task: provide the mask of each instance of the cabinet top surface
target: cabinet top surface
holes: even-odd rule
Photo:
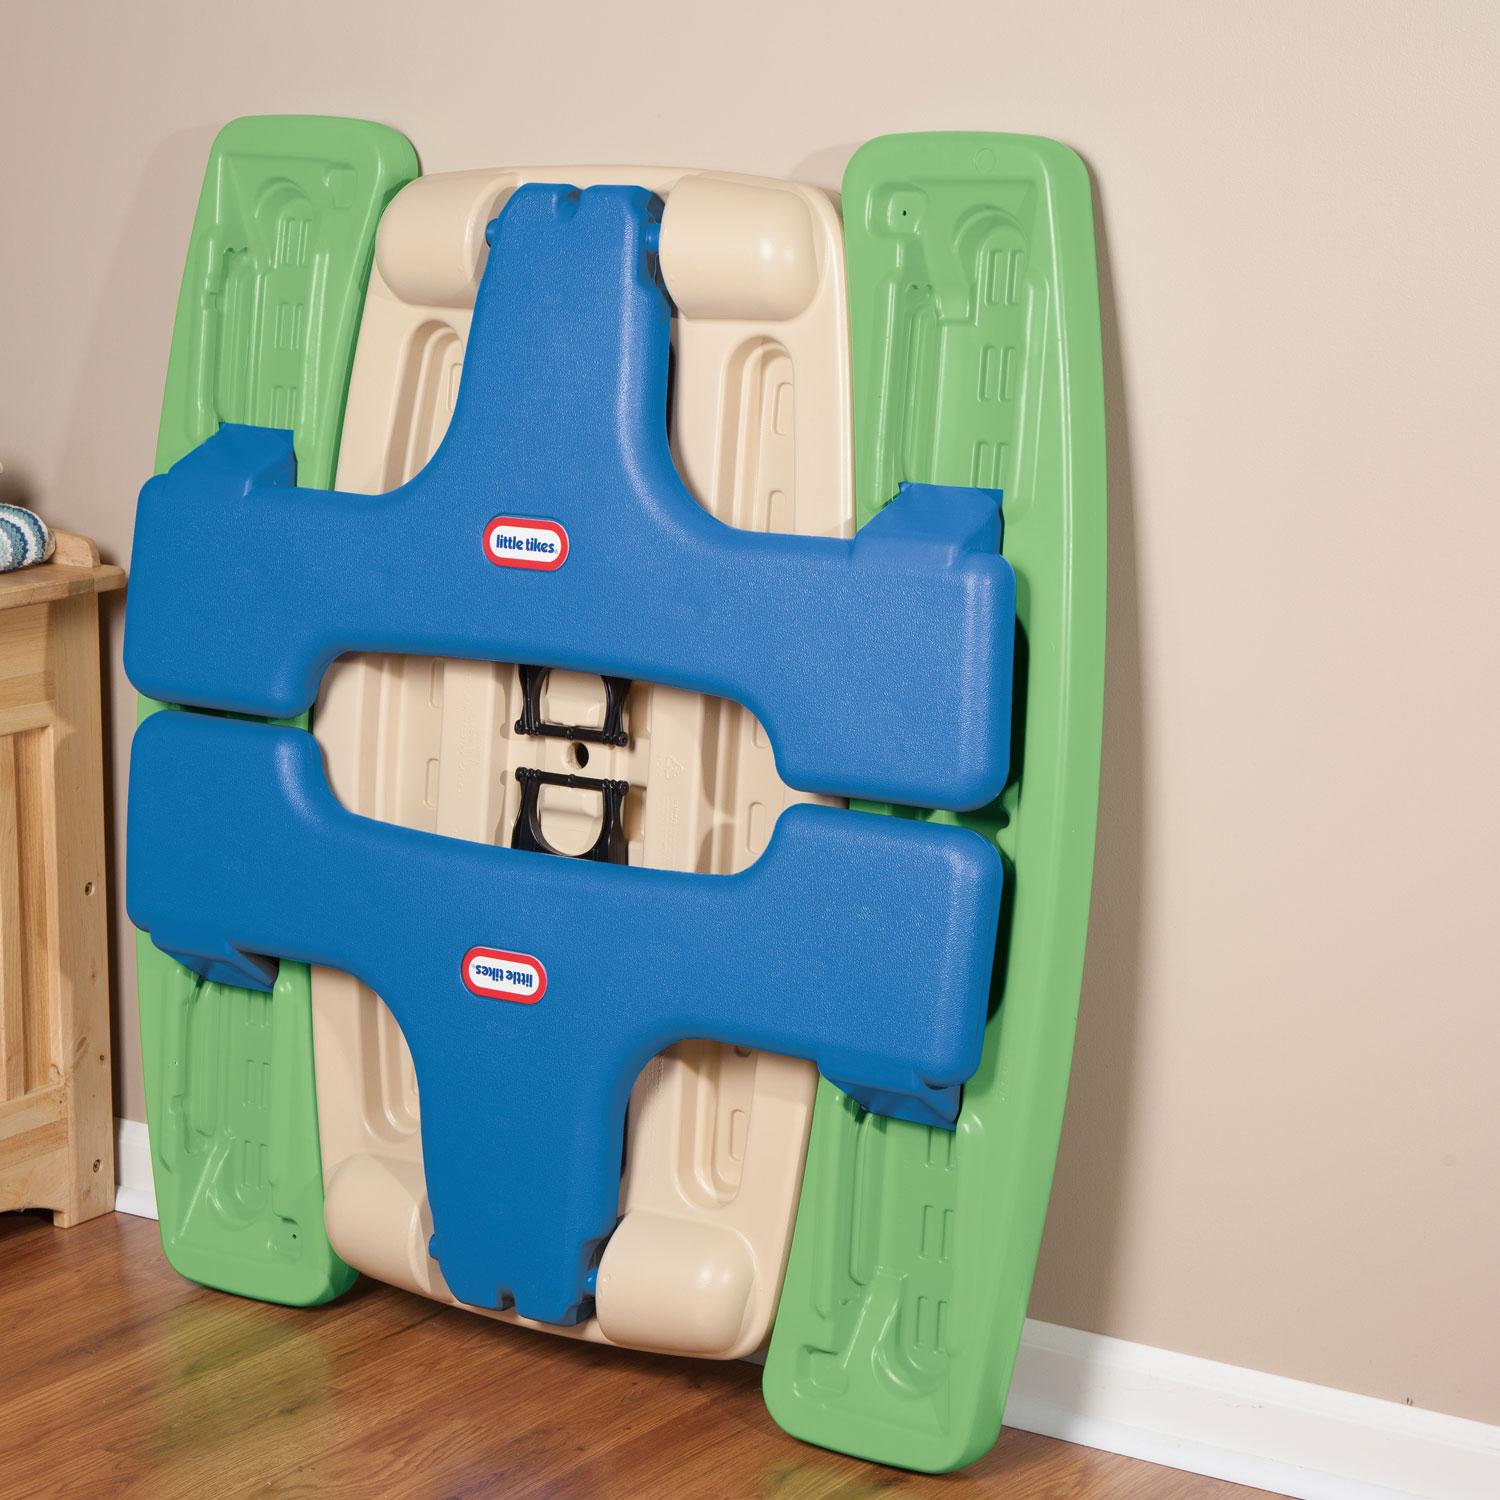
[[[92,541],[72,533],[55,532],[55,551],[48,562],[0,574],[0,610],[59,600],[81,594],[109,592],[124,586],[126,576],[122,568],[99,562],[98,549]]]

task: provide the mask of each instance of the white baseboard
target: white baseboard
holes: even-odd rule
[[[115,1211],[152,1219],[158,1218],[147,1126],[144,1122],[116,1118],[117,1176]]]
[[[1500,1427],[1089,1333],[1037,1322],[1027,1322],[1005,1418],[1006,1425],[1149,1461],[1309,1500],[1407,1500],[1493,1500],[1500,1495]]]
[[[1309,1500],[1493,1500],[1500,1495],[1500,1427],[1067,1328],[1027,1321],[1006,1414],[1006,1425],[1094,1448]],[[146,1125],[140,1122],[117,1120],[118,1169],[117,1211],[157,1218]]]

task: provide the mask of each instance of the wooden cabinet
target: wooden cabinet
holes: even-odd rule
[[[112,1209],[114,1194],[101,716],[99,594],[123,586],[123,570],[101,564],[92,542],[59,532],[54,558],[45,564],[0,576],[0,1209],[50,1208],[58,1225],[69,1226]]]

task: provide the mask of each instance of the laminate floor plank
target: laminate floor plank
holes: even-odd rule
[[[60,1231],[39,1215],[0,1214],[0,1500],[111,1496],[235,1500],[239,1496],[364,1497],[416,1500],[503,1496],[508,1500],[631,1500],[648,1495],[683,1500],[869,1500],[886,1496],[1003,1497],[1007,1500],[1251,1500],[1265,1493],[1009,1430],[986,1459],[959,1475],[932,1477],[883,1468],[804,1446],[781,1434],[764,1409],[754,1366],[631,1355],[514,1329],[369,1282],[325,1309],[288,1309],[209,1292],[179,1278],[164,1261],[154,1223],[118,1214]]]

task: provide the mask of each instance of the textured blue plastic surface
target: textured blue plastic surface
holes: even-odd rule
[[[978,489],[910,486],[850,541],[736,531],[707,514],[684,488],[671,459],[665,421],[671,308],[655,272],[659,201],[642,188],[529,186],[515,192],[492,229],[493,247],[480,289],[457,408],[446,439],[425,470],[402,488],[379,497],[295,490],[290,434],[228,426],[141,491],[125,652],[130,679],[145,693],[177,703],[285,718],[310,707],[327,664],[346,651],[387,651],[531,663],[627,676],[736,699],[766,726],[782,780],[803,790],[962,810],[991,802],[1007,781],[1015,578],[998,552],[998,494]],[[514,542],[555,546],[553,553],[488,552],[496,518],[521,518]]]
[[[649,1058],[680,1039],[700,1037],[814,1059],[827,1077],[876,1108],[928,1123],[952,1122],[958,1086],[978,1064],[1003,872],[997,851],[970,831],[803,804],[783,813],[760,860],[738,875],[716,876],[606,865],[456,840],[362,818],[342,808],[328,787],[317,742],[303,730],[179,712],[149,717],[136,731],[130,776],[128,906],[132,920],[190,967],[263,987],[268,971],[248,955],[274,955],[351,971],[388,1002],[411,1048],[421,1092],[423,1147],[435,1231],[433,1251],[455,1296],[483,1307],[514,1303],[527,1316],[567,1324],[585,1314],[588,1278],[616,1216],[625,1108],[631,1083]],[[474,948],[491,949],[542,979],[533,1004],[473,993],[464,975]]]

